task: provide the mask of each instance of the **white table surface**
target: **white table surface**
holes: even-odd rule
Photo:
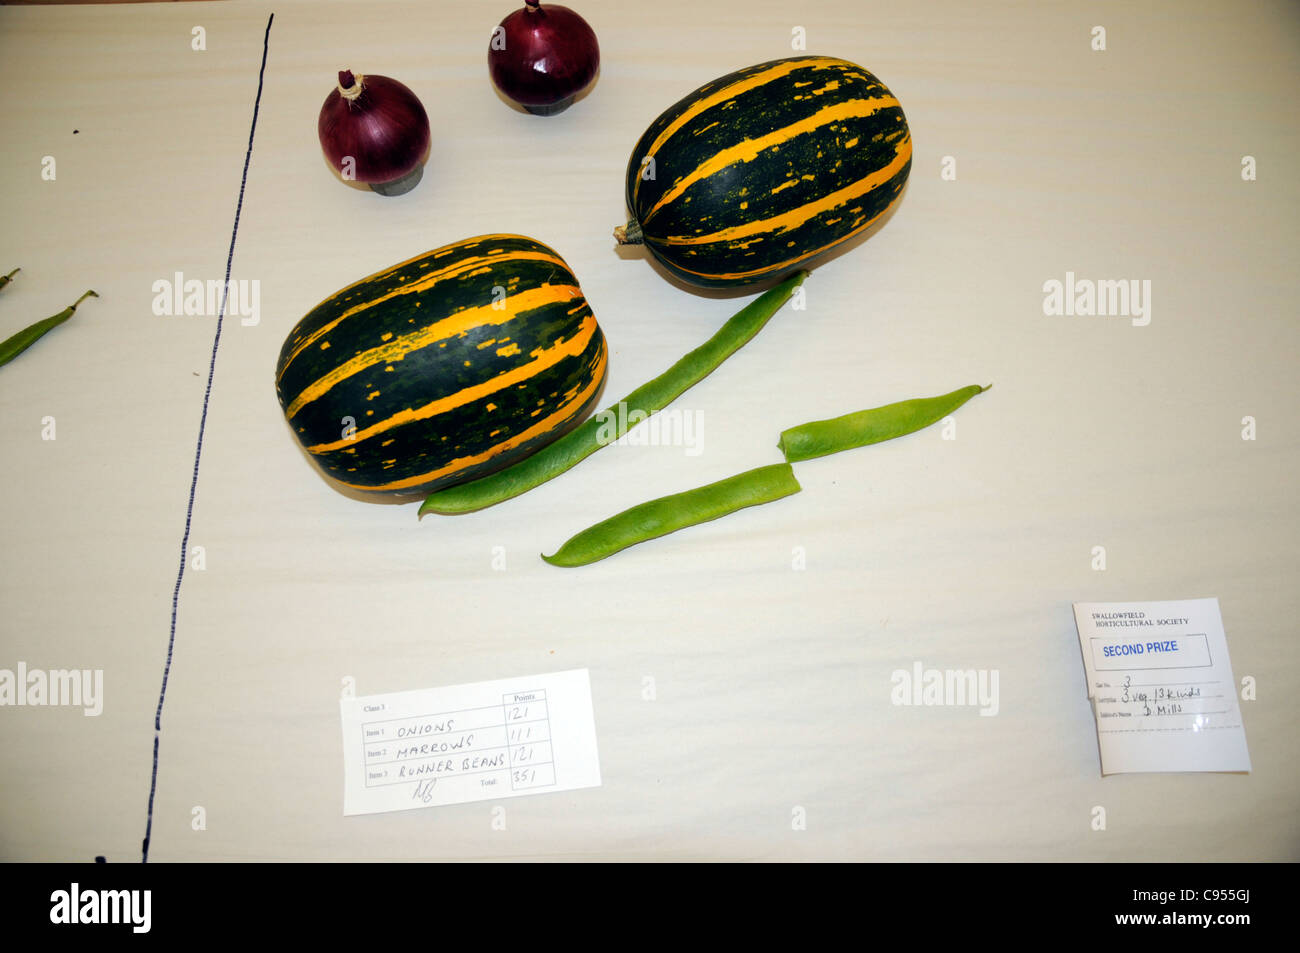
[[[235,2],[0,10],[1,271],[24,269],[0,297],[3,334],[62,308],[89,286],[102,296],[0,373],[0,668],[102,669],[104,709],[0,708],[0,859],[139,860],[149,804],[154,728],[215,318],[155,316],[153,281],[224,276],[268,15],[275,14],[231,277],[260,282],[260,323],[224,322],[208,412],[189,543],[204,546],[206,569],[184,574],[161,731],[150,859],[706,858],[1300,860],[1294,715],[1300,547],[1297,300],[1300,15],[1293,3],[896,4],[660,1],[584,3],[603,50],[599,84],[566,114],[544,120],[506,108],[486,77],[486,41],[513,3]],[[872,69],[903,102],[916,144],[910,185],[895,216],[867,242],[813,271],[803,312],[783,310],[753,342],[676,405],[703,419],[703,447],[615,447],[529,495],[468,517],[416,519],[416,507],[358,503],[329,488],[299,452],[274,397],[273,369],[284,335],[311,306],[348,282],[425,250],[488,231],[522,232],[556,247],[573,267],[610,342],[609,401],[664,369],[748,300],[694,295],[614,250],[610,229],[624,220],[622,176],[633,143],[658,112],[707,79],[788,54],[798,25],[811,52],[840,56]],[[588,667],[605,784],[597,789],[345,819],[338,700],[346,679],[367,694]],[[1242,703],[1253,773],[1101,777],[1071,602],[1219,597],[1236,675],[1256,679],[1258,700]],[[987,381],[995,386],[955,414],[956,440],[938,430],[800,466],[801,495],[639,547],[584,570],[558,571],[537,559],[578,529],[634,503],[778,460],[777,432],[798,422]],[[432,156],[420,187],[396,200],[342,187],[325,167],[314,132],[317,111],[342,66],[399,77],[423,99],[433,122]],[[999,671],[1000,712],[892,706],[890,673],[914,665]],[[1044,281],[1078,277],[1151,280],[1151,321],[1043,315]],[[1093,26],[1107,28],[1107,50],[1091,50]],[[1244,155],[1256,157],[1257,181],[1242,181]],[[193,26],[205,27],[206,51],[190,49]]]

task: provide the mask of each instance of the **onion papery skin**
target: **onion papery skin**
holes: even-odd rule
[[[512,12],[499,24],[504,30],[504,49],[490,43],[488,57],[490,74],[493,82],[503,95],[527,109],[542,114],[561,111],[552,107],[567,105],[595,79],[599,69],[599,46],[595,33],[586,20],[570,8],[556,4],[540,4],[535,7],[525,7]]]
[[[328,96],[321,110],[318,122],[318,135],[327,160],[341,174],[345,174],[344,161],[349,155],[354,161],[353,177],[355,181],[370,185],[388,183],[406,176],[422,164],[430,144],[430,128],[427,113],[415,94],[401,82],[382,75],[365,75],[356,77],[363,87],[358,96],[350,101],[337,87]]]

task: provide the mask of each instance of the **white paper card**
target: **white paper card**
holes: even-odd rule
[[[1138,772],[1250,772],[1250,760],[1217,598],[1184,601],[1074,604],[1089,693],[1096,717],[1103,775]]]
[[[345,776],[344,815],[366,814],[594,787],[601,784],[588,670],[580,670],[341,700]]]

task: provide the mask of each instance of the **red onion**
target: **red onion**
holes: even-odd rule
[[[338,87],[328,95],[319,115],[318,132],[323,151],[331,164],[344,178],[367,184],[375,191],[385,195],[399,195],[412,189],[420,180],[430,140],[429,120],[422,104],[407,86],[389,77],[356,73],[345,69],[339,73]]]
[[[567,7],[556,4],[541,5],[538,0],[525,0],[526,6],[508,15],[493,32],[489,48],[489,67],[492,80],[504,96],[536,115],[552,115],[566,109],[580,92],[595,79],[599,66],[599,47],[594,31],[580,15]]]

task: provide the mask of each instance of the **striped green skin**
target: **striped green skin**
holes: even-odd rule
[[[898,200],[910,172],[912,144],[903,110],[887,88],[872,73],[850,62],[829,57],[805,56],[767,62],[731,73],[699,88],[657,117],[634,148],[626,173],[626,197],[631,216],[628,238],[635,243],[637,227],[651,253],[675,276],[700,287],[740,287],[783,274],[868,228]],[[653,157],[653,179],[644,160]]]
[[[426,493],[488,474],[523,459],[580,423],[595,407],[607,368],[606,342],[571,270],[554,250],[519,235],[487,235],[437,249],[370,276],[338,292],[310,311],[287,336],[276,367],[277,394],[290,426],[305,449],[328,475],[352,490],[394,496]],[[349,439],[348,417],[356,428]]]

